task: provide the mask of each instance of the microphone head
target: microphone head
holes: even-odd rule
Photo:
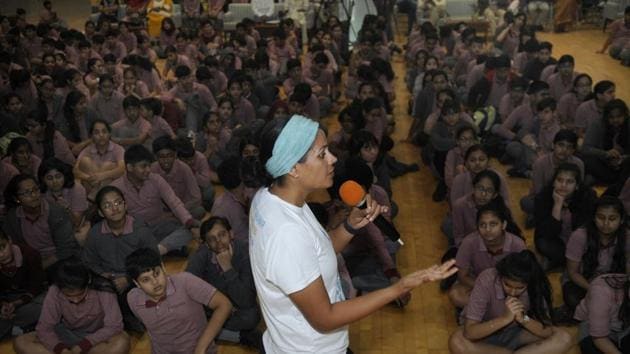
[[[342,184],[339,190],[339,194],[343,202],[348,205],[354,207],[360,204],[363,200],[366,194],[362,186],[356,182],[352,180],[348,180]]]

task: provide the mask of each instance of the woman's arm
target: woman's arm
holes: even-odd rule
[[[589,286],[589,282],[580,272],[580,268],[581,262],[574,261],[567,258],[566,264],[568,275],[571,281],[582,288],[587,290]]]
[[[390,286],[353,299],[331,304],[321,276],[316,279],[305,288],[288,295],[313,328],[321,332],[329,332],[361,319],[422,284],[430,281],[434,281],[446,278],[458,271],[454,266],[454,259],[439,266],[435,265],[429,268],[417,271],[404,277],[396,283]]]

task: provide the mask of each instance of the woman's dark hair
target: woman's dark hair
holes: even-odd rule
[[[11,179],[7,185],[4,192],[5,203],[8,209],[14,208],[19,206],[18,199],[18,193],[19,185],[23,182],[28,180],[32,180],[37,186],[38,184],[36,179],[34,176],[27,174],[18,174]]]
[[[154,116],[155,115],[162,115],[163,105],[161,101],[161,100],[155,97],[148,97],[140,100],[140,106],[144,107],[152,111]]]
[[[218,216],[212,216],[207,220],[203,222],[200,228],[200,237],[205,243],[207,234],[216,224],[221,225],[228,231],[232,230],[230,223],[226,218]]]
[[[112,131],[111,125],[106,121],[102,119],[98,118],[94,120],[93,121],[89,128],[89,132],[91,136],[97,124],[103,124],[110,134]]]
[[[359,156],[362,148],[372,146],[379,147],[378,141],[374,135],[370,132],[366,130],[357,131],[352,135],[349,146],[349,152],[351,156]]]
[[[258,140],[253,136],[250,134],[248,134],[240,140],[239,145],[239,156],[241,156],[243,152],[243,151],[247,145],[252,145],[257,147],[260,148]]]
[[[581,189],[582,185],[582,173],[579,167],[575,164],[566,162],[567,163],[561,163],[556,169],[552,179],[549,183],[552,187],[554,182],[560,173],[564,172],[568,172],[572,173],[575,177],[576,181],[576,188]]]
[[[464,160],[467,161],[470,155],[474,152],[480,151],[484,153],[487,156],[489,156],[488,152],[485,149],[481,144],[475,144],[468,148],[464,156]]]
[[[106,195],[110,193],[116,193],[125,201],[125,197],[123,192],[118,188],[114,186],[108,185],[101,188],[96,195],[94,200],[97,207],[97,208],[101,209],[101,204],[105,196]]]
[[[56,130],[54,122],[52,120],[48,120],[48,109],[45,103],[40,99],[38,103],[36,108],[28,113],[28,119],[36,121],[40,125],[44,126],[44,134],[42,143],[43,151],[43,159],[47,159],[55,157],[54,137]]]
[[[266,123],[261,132],[260,139],[260,160],[263,166],[265,165],[268,160],[272,157],[274,145],[278,137],[290,118],[282,118],[280,119],[273,119]],[[265,168],[266,181],[268,186],[274,183],[279,186],[283,186],[285,176],[274,178],[270,175],[268,173]],[[308,152],[304,156],[303,155],[297,163],[302,163],[306,160]]]
[[[362,112],[362,106],[357,102],[349,105],[340,111],[338,118],[339,123],[343,122],[345,116],[349,117],[353,124],[355,128],[355,130],[359,130],[364,128],[365,124],[364,118]]]
[[[161,25],[161,31],[162,31],[168,35],[170,36],[171,35],[176,31],[176,27],[174,22],[172,18],[168,17],[166,17],[162,20]],[[165,23],[169,23],[171,27],[169,30],[165,29],[164,26]]]
[[[148,248],[140,248],[128,255],[125,260],[125,267],[127,276],[132,280],[136,280],[141,274],[149,271],[153,271],[156,267],[159,267],[163,264],[160,256],[156,250]]]
[[[388,81],[392,81],[394,78],[394,72],[390,63],[389,62],[378,57],[376,57],[372,59],[370,63],[370,67],[376,72],[382,75],[384,75],[387,80]]]
[[[102,59],[98,58],[90,58],[89,60],[88,58],[87,68],[87,72],[86,74],[92,73],[94,65],[100,61],[102,61]]]
[[[607,80],[603,80],[598,82],[597,82],[593,88],[593,90],[594,98],[597,99],[597,95],[605,93],[608,90],[615,87],[615,83],[611,81]]]
[[[23,137],[17,137],[13,139],[12,139],[7,148],[6,156],[11,156],[16,153],[19,148],[23,146],[27,146],[28,150],[32,153],[33,151],[32,146],[28,139],[27,139]]]
[[[521,230],[515,221],[509,208],[500,194],[501,183],[500,178],[494,171],[488,170],[484,170],[475,176],[473,180],[473,185],[475,185],[484,178],[490,179],[495,189],[497,196],[487,204],[479,207],[477,211],[476,222],[478,224],[480,219],[483,214],[490,213],[499,218],[502,222],[506,222],[506,231],[515,235],[524,240],[524,237]]]
[[[42,192],[47,192],[47,187],[45,183],[44,184],[45,175],[52,170],[56,170],[60,172],[64,177],[64,181],[63,188],[72,188],[75,182],[74,177],[73,170],[72,166],[62,161],[55,157],[50,158],[46,159],[40,164],[38,171],[38,178],[40,182],[40,188]]]
[[[530,309],[527,314],[529,316],[545,325],[549,325],[553,323],[550,314],[552,307],[551,287],[548,279],[542,268],[536,259],[535,255],[530,250],[524,250],[517,253],[510,254],[497,263],[496,267],[498,275],[501,277],[521,282],[527,285],[527,289],[530,305]]]
[[[603,142],[603,148],[606,150],[610,150],[616,145],[621,146],[624,150],[628,148],[629,144],[628,137],[629,122],[628,117],[628,107],[624,101],[620,99],[613,99],[604,106],[603,118],[605,126],[605,136]],[[623,125],[619,128],[611,126],[608,121],[612,114],[618,110],[625,118]],[[617,137],[615,142],[615,136]]]
[[[593,207],[593,211],[592,216],[585,226],[587,234],[586,249],[582,259],[582,273],[587,280],[589,280],[596,275],[595,272],[599,264],[600,236],[595,221],[596,214],[598,209],[610,207],[614,208],[621,218],[621,222],[613,237],[615,244],[615,248],[613,252],[613,258],[610,268],[604,272],[609,273],[624,273],[626,268],[626,257],[625,253],[626,245],[626,222],[625,218],[626,212],[622,203],[618,198],[607,196],[603,196],[597,199]]]
[[[74,111],[76,106],[80,101],[81,99],[85,99],[85,95],[79,91],[73,90],[67,94],[63,110],[65,119],[69,129],[70,138],[73,142],[77,142],[81,141],[80,130],[77,118]]]

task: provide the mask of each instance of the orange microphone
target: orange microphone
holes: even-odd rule
[[[341,185],[339,189],[339,194],[343,202],[347,205],[352,207],[356,207],[360,209],[365,209],[367,206],[366,192],[360,184],[352,180],[348,180]],[[392,241],[397,242],[402,245],[404,244],[400,238],[400,234],[392,223],[385,219],[382,215],[378,215],[373,224],[377,226],[383,234],[389,237]]]

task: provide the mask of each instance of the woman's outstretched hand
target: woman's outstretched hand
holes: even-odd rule
[[[434,265],[426,269],[420,270],[405,276],[396,284],[402,287],[403,292],[409,291],[424,283],[441,280],[449,277],[457,272],[459,270],[455,266],[455,260],[453,259],[439,265]]]

